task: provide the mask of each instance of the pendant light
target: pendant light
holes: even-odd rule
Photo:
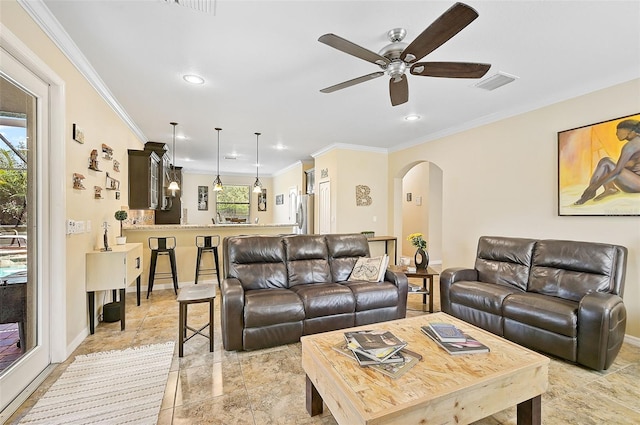
[[[169,185],[168,190],[170,190],[174,197],[176,191],[180,190],[179,184],[178,184],[176,175],[175,164],[175,151],[176,127],[178,123],[174,122],[169,122],[173,127],[173,146],[172,150],[173,156],[172,170],[173,168],[172,176],[172,180]]]
[[[223,191],[223,186],[220,177],[220,165],[219,167],[220,159],[220,139],[219,135],[221,130],[223,129],[219,128],[214,128],[217,132],[217,175],[213,183],[213,190],[217,192],[218,191]]]
[[[256,132],[256,179],[254,184],[253,191],[255,193],[261,193],[262,191],[262,185],[259,179],[258,174],[259,161],[258,158],[258,139],[261,134]]]

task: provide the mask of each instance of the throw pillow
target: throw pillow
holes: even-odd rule
[[[370,257],[362,257],[358,259],[348,280],[349,281],[360,281],[377,282],[382,281],[389,261],[388,255],[383,255],[383,256],[368,258]]]

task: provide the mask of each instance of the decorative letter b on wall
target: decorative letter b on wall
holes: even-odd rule
[[[372,203],[372,199],[370,195],[371,190],[368,186],[364,185],[356,185],[356,206],[370,206]]]

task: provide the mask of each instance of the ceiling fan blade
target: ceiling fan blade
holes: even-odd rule
[[[320,90],[320,92],[325,93],[329,93],[349,87],[372,79],[380,77],[385,73],[380,71],[353,79],[325,88]]]
[[[346,53],[364,60],[381,66],[385,66],[391,62],[386,58],[376,53],[351,42],[334,34],[329,33],[322,36],[317,40],[329,46]]]
[[[490,64],[461,62],[420,62],[415,64],[411,67],[410,72],[413,75],[436,77],[455,78],[480,78],[487,73],[491,66]]]
[[[393,78],[390,79],[389,85],[391,102],[392,106],[396,106],[408,102],[408,84],[406,76],[404,73],[399,81],[397,81]]]
[[[462,3],[456,3],[445,12],[428,27],[412,42],[405,48],[401,55],[401,59],[407,63],[411,63],[422,58],[436,49],[454,36],[478,17],[478,13],[472,8]]]

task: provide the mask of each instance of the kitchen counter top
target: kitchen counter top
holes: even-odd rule
[[[177,230],[214,229],[240,228],[244,229],[249,228],[285,227],[289,227],[290,228],[297,225],[294,223],[259,224],[249,223],[228,223],[223,224],[172,224],[150,225],[134,225],[124,226],[122,230],[131,231],[141,230],[145,231],[152,230]]]

